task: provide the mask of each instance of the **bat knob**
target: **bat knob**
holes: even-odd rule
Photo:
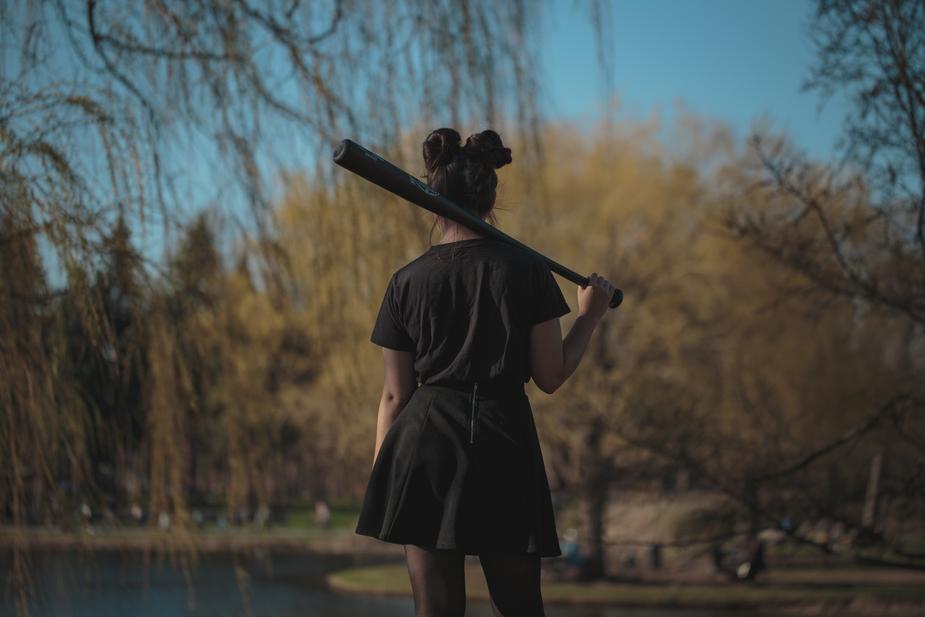
[[[615,289],[611,299],[609,303],[609,308],[616,308],[622,303],[623,299],[623,292],[619,288]]]

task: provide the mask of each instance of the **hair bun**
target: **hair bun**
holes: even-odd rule
[[[512,162],[511,149],[504,146],[499,134],[491,129],[487,129],[479,133],[476,133],[467,138],[464,148],[467,153],[471,156],[481,158],[487,166],[496,169]]]
[[[457,131],[451,128],[441,128],[433,131],[429,134],[423,143],[422,151],[426,169],[428,173],[432,173],[437,167],[446,165],[452,161],[454,157],[461,149],[460,143],[461,137]]]

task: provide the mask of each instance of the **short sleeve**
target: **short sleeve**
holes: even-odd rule
[[[375,344],[384,347],[401,351],[416,351],[416,345],[408,334],[401,317],[402,314],[396,293],[395,275],[390,279],[369,340]]]
[[[562,293],[547,262],[543,261],[538,264],[535,277],[531,324],[535,324],[565,315],[571,310]]]

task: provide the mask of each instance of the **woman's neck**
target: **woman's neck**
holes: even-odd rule
[[[441,244],[468,239],[482,238],[483,236],[467,228],[460,225],[457,225],[445,231],[439,243]]]

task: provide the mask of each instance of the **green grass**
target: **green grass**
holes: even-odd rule
[[[800,604],[844,604],[857,600],[879,602],[925,602],[925,586],[911,582],[903,584],[862,584],[840,581],[832,573],[809,570],[804,570],[789,576],[782,576],[782,581],[751,585],[737,584],[634,584],[599,582],[588,583],[566,582],[547,582],[543,584],[543,598],[551,603],[576,603],[605,604],[614,606],[720,608],[761,607]],[[327,580],[332,588],[343,592],[384,595],[410,595],[411,589],[405,563],[340,570],[329,574]],[[479,565],[466,565],[466,593],[470,598],[487,599],[487,588]]]
[[[165,540],[181,538],[185,541],[192,541],[202,549],[216,550],[229,546],[301,547],[308,549],[348,551],[354,537],[353,520],[349,515],[338,518],[332,515],[330,526],[326,528],[315,524],[300,524],[298,520],[288,526],[274,525],[262,528],[249,525],[221,527],[213,525],[190,529],[190,535],[177,535],[174,530],[163,531],[156,528],[136,526],[85,529],[64,531],[42,528],[32,528],[16,531],[11,527],[0,527],[0,547],[10,544],[18,536],[34,546],[72,546],[76,544],[91,548],[113,548],[136,549],[158,545]]]
[[[288,510],[286,520],[280,524],[275,524],[272,526],[288,529],[324,529],[314,521],[314,510],[311,508],[301,508]],[[328,529],[339,529],[351,527],[355,524],[355,520],[358,515],[358,510],[354,508],[331,508],[331,516],[328,525]]]

